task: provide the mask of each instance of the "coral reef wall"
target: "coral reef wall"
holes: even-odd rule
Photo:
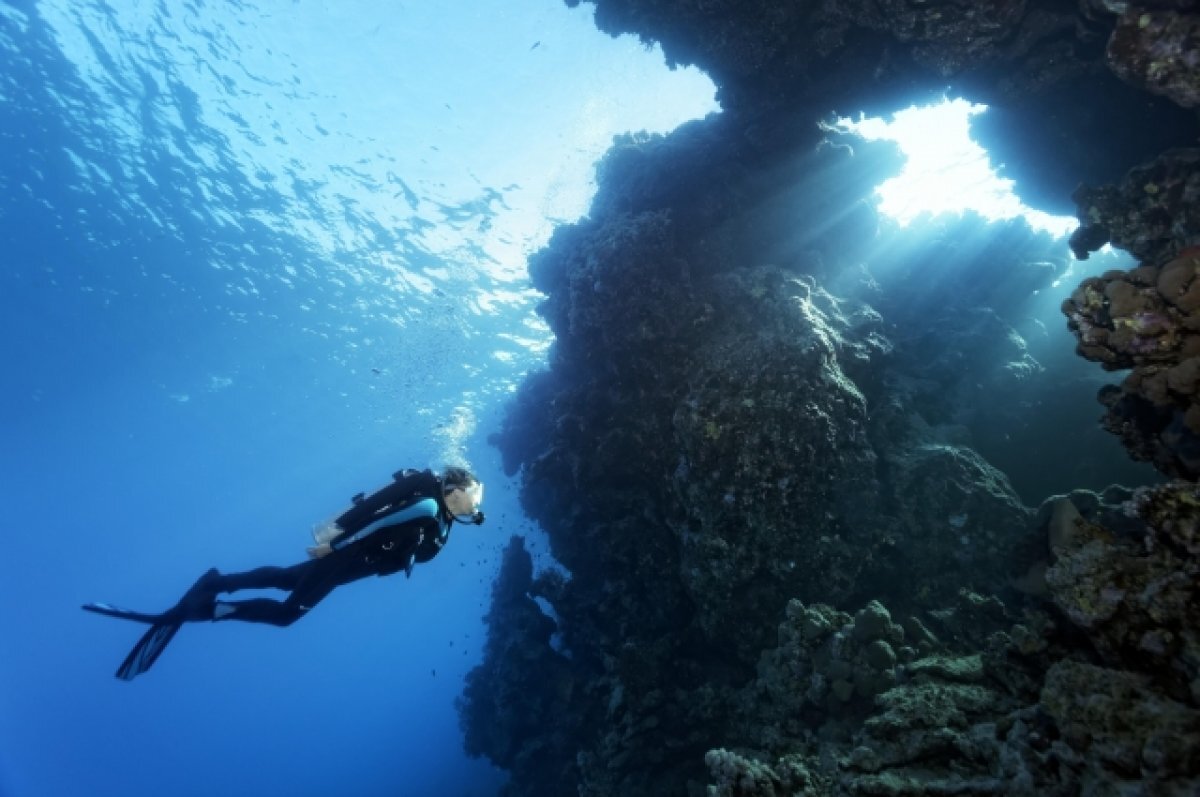
[[[1200,461],[1197,270],[1197,123],[1196,3],[1066,2],[771,2],[726,0],[595,0],[597,26],[661,42],[669,61],[700,65],[717,81],[724,111],[663,137],[625,136],[599,165],[599,190],[587,219],[559,229],[529,266],[555,340],[547,370],[527,377],[495,442],[564,569],[536,575],[520,538],[511,543],[493,597],[485,662],[471,674],[459,708],[469,750],[509,770],[513,797],[579,795],[1000,794],[1193,794],[1200,786],[1200,633],[1196,621],[1199,494],[1190,480],[1168,484],[1122,457],[1117,442],[1167,476],[1195,480]],[[833,142],[819,123],[831,112],[889,112],[948,90],[992,105],[987,130],[1029,199],[1051,210],[1077,201],[1082,225],[1071,244],[1081,257],[1110,241],[1143,261],[1139,268],[1086,281],[1063,306],[1083,357],[1131,374],[1102,392],[1108,436],[1094,421],[1095,379],[1061,327],[1032,344],[1025,303],[1063,271],[1052,240],[1018,223],[995,228],[965,216],[920,239],[880,225],[869,197],[899,163],[891,147]],[[1113,480],[1144,488],[1096,491]]]

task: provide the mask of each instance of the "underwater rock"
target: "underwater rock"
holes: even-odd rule
[[[719,749],[708,753],[714,793],[726,794],[740,782],[759,790],[744,793],[845,795],[1010,794],[1053,783],[1053,764],[1039,761],[1030,744],[1046,748],[1053,733],[1035,711],[1052,646],[1053,626],[1043,615],[1031,615],[1015,627],[1005,607],[993,598],[964,593],[955,603],[926,617],[929,623],[942,627],[949,644],[940,642],[921,619],[911,615],[896,625],[885,605],[873,601],[853,616],[824,605],[790,602],[779,630],[779,646],[763,654],[755,681],[746,687],[737,705],[745,724],[727,738],[739,740],[738,756]],[[781,791],[779,772],[798,770],[819,776],[806,790]],[[888,674],[862,693],[854,688],[867,673]],[[884,647],[907,651],[896,658],[876,656]],[[1044,794],[1070,794],[1069,788],[1047,789]],[[1040,640],[1018,650],[1021,638]],[[925,652],[917,659],[910,645],[920,645]]]
[[[879,115],[945,96],[964,96],[989,106],[989,113],[971,125],[995,163],[1004,163],[1003,176],[1016,180],[1023,200],[1048,212],[1071,213],[1069,194],[1079,183],[1114,181],[1130,165],[1194,141],[1195,118],[1170,100],[1150,95],[1114,75],[1104,48],[1128,4],[1111,9],[1091,3],[1033,3],[1016,0],[978,4],[852,1],[833,3],[773,3],[766,0],[588,0],[595,8],[596,26],[612,35],[633,34],[648,42],[658,42],[671,65],[697,65],[713,78],[724,112],[750,120],[748,141],[759,145],[795,133],[795,110]],[[1139,40],[1133,52],[1155,54],[1155,65],[1173,45]],[[1178,77],[1164,84],[1186,86],[1187,49],[1179,49]],[[1110,120],[1138,118],[1118,133]]]
[[[775,704],[775,708],[797,716],[809,713],[805,708],[843,715],[848,712],[863,711],[873,697],[896,683],[898,659],[894,647],[904,643],[904,629],[892,622],[886,609],[875,600],[853,618],[822,604],[807,606],[793,599],[786,609],[786,620],[778,628],[779,646],[763,655],[758,664],[757,688],[761,697]],[[857,707],[847,706],[853,700]]]
[[[1178,483],[1139,491],[1128,507],[1145,518],[1142,537],[1112,531],[1078,516],[1073,522],[1076,527],[1068,542],[1055,548],[1056,559],[1044,574],[1053,600],[1074,625],[1086,632],[1091,645],[1110,666],[1129,668],[1154,675],[1156,690],[1177,700],[1200,699],[1200,620],[1193,608],[1200,604],[1200,559],[1186,547],[1196,525],[1196,486]]]
[[[1186,13],[1168,9],[1151,10],[1139,4],[1121,14],[1107,47],[1108,61],[1118,76],[1155,94],[1162,95],[1187,108],[1200,107],[1200,34],[1200,14]]]
[[[876,544],[854,518],[867,518],[878,492],[874,482],[874,458],[866,437],[866,410],[862,395],[838,364],[872,360],[873,342],[853,327],[845,307],[806,279],[792,277],[777,269],[763,268],[717,277],[711,315],[689,359],[688,376],[672,417],[673,452],[677,458],[671,481],[681,511],[667,515],[679,541],[681,582],[697,609],[697,619],[709,634],[750,639],[736,630],[742,619],[783,605],[789,595],[843,595],[866,563],[861,551]],[[762,500],[764,490],[770,491],[771,500]]]
[[[467,754],[485,757],[511,773],[514,780],[523,784],[521,793],[538,797],[556,797],[572,789],[578,777],[573,756],[581,741],[576,677],[567,658],[554,651],[549,643],[556,626],[529,596],[533,563],[521,536],[514,536],[506,547],[487,618],[488,636],[484,651],[485,664],[473,668],[465,678],[464,691],[457,704]],[[552,727],[543,722],[545,717],[555,717]],[[521,711],[511,710],[518,703]]]
[[[878,236],[871,192],[898,159],[888,147],[824,145],[817,122],[830,112],[893,111],[922,96],[962,95],[991,105],[992,130],[1009,130],[1000,159],[1020,167],[1024,193],[1060,203],[1077,183],[1115,181],[1128,166],[1195,138],[1195,116],[1110,74],[1103,48],[1126,7],[1112,3],[769,3],[762,0],[597,0],[596,24],[661,42],[669,61],[702,65],[718,84],[723,112],[666,136],[623,136],[599,168],[599,190],[588,218],[560,227],[529,267],[555,341],[546,371],[526,380],[496,441],[567,577],[516,578],[497,596],[489,622],[496,631],[463,715],[471,745],[511,771],[511,795],[680,795],[719,794],[1078,794],[1103,764],[1104,745],[1068,745],[1041,698],[1051,666],[1068,660],[1123,674],[1142,706],[1194,705],[1193,628],[1186,616],[1188,531],[1176,518],[1188,496],[1146,498],[1160,532],[1113,527],[1108,499],[1093,506],[1073,492],[1055,514],[1055,545],[991,459],[1009,430],[1038,411],[1023,385],[1054,378],[1078,392],[1088,383],[1030,349],[1019,307],[1061,269],[1015,226],[993,247],[972,247],[969,224],[948,227],[940,247]],[[1082,190],[1085,217],[1077,252],[1112,242],[1144,252],[1144,269],[1094,285],[1076,313],[1098,333],[1095,354],[1147,369],[1109,423],[1191,468],[1183,403],[1200,373],[1181,353],[1193,307],[1193,271],[1173,262],[1194,242],[1193,158],[1169,152],[1120,189]],[[1014,467],[1086,462],[1094,449],[1052,419],[1026,434],[1058,442],[1052,456],[1017,444]],[[889,253],[899,276],[877,282],[860,264]],[[1168,762],[1147,782],[1183,790],[1191,783]],[[547,626],[530,593],[551,603],[561,622]],[[1166,340],[1172,356],[1155,360],[1145,349]],[[1061,488],[1032,481],[1032,501]]]
[[[1112,670],[1077,661],[1065,661],[1055,664],[1047,675],[1041,703],[1061,735],[1054,745],[1069,748],[1071,754],[1059,754],[1058,759],[1076,772],[1083,793],[1132,793],[1166,795],[1187,795],[1200,793],[1200,710],[1161,695],[1150,676],[1126,671]]]
[[[1165,475],[1190,479],[1200,478],[1200,279],[1200,250],[1193,245],[1200,237],[1200,150],[1176,150],[1131,171],[1122,185],[1077,191],[1083,225],[1072,239],[1078,257],[1109,240],[1140,258],[1142,265],[1129,271],[1114,271],[1084,281],[1063,304],[1069,327],[1078,340],[1078,353],[1110,370],[1133,369],[1120,385],[1103,388],[1099,398],[1107,409],[1103,426],[1119,437],[1133,458],[1151,463]]]
[[[1030,303],[1068,268],[1061,241],[1030,229],[1022,220],[996,224],[971,214],[923,223],[929,242],[916,247],[903,243],[903,230],[879,235],[879,248],[889,254],[872,263],[870,288],[864,297],[886,322],[887,337],[892,346],[886,369],[878,374],[884,386],[860,383],[868,398],[914,410],[930,428],[930,441],[969,447],[1006,474],[1013,490],[1027,503],[1038,504],[1048,495],[1083,486],[1098,488],[1118,480],[1141,484],[1156,477],[1151,469],[1120,456],[1119,446],[1080,407],[1091,401],[1105,380],[1061,345],[1061,339],[1029,314]],[[1038,468],[1026,467],[1031,460],[1041,463]],[[879,426],[880,411],[872,412]]]
[[[520,425],[542,448],[524,448],[524,503],[549,531],[552,551],[573,576],[546,596],[564,622],[561,633],[582,681],[580,714],[606,718],[576,756],[585,793],[647,793],[698,775],[709,734],[724,721],[722,683],[744,680],[770,633],[769,626],[747,625],[744,619],[779,610],[791,594],[844,594],[870,557],[862,554],[887,538],[873,522],[875,460],[866,436],[864,399],[847,373],[865,371],[881,350],[875,315],[855,303],[838,301],[807,278],[769,264],[707,275],[672,247],[678,232],[668,213],[644,213],[610,220],[555,240],[569,248],[544,257],[538,279],[555,290],[541,309],[558,336],[551,359],[556,371],[553,388],[521,393]],[[661,737],[671,738],[676,762],[693,749],[693,763],[666,770],[661,764]]]
[[[1152,160],[1133,167],[1118,184],[1096,187],[1080,186],[1073,195],[1081,225],[1071,238],[1072,248],[1077,258],[1084,259],[1107,243],[1127,251],[1143,264],[1157,267],[1165,264],[1198,241],[1200,223],[1200,148],[1180,148],[1162,153]],[[1136,282],[1148,282],[1138,274]]]
[[[917,605],[936,605],[953,599],[964,587],[988,593],[1001,593],[1037,559],[1037,540],[1030,532],[1032,513],[1014,493],[1006,477],[969,447],[920,439],[911,429],[905,445],[892,441],[882,450],[889,480],[884,484],[889,519],[882,522],[894,541],[876,567],[868,569],[870,583],[891,603],[907,612]]]
[[[1190,559],[1200,559],[1200,488],[1196,484],[1184,482],[1174,482],[1160,487],[1139,489],[1132,498],[1134,510],[1145,520],[1153,536],[1148,544],[1165,546],[1180,556]]]
[[[965,595],[953,606],[931,613],[930,620],[945,627],[948,640],[923,657],[895,667],[896,682],[869,701],[838,703],[844,697],[830,689],[825,710],[813,704],[814,687],[843,674],[868,648],[846,649],[869,632],[856,632],[851,616],[827,606],[791,603],[779,631],[780,647],[763,655],[758,676],[739,704],[747,719],[738,755],[722,750],[709,751],[713,794],[926,795],[930,794],[1047,795],[1108,794],[1114,784],[1133,794],[1192,795],[1200,781],[1200,719],[1195,696],[1164,694],[1160,670],[1142,657],[1131,667],[1096,665],[1086,652],[1071,652],[1069,638],[1042,612],[1027,611],[1021,621],[1003,628],[1009,614],[995,598]],[[782,772],[818,773],[818,781],[798,779],[801,785],[790,792]],[[856,614],[869,624],[888,610],[876,603]],[[836,644],[841,658],[828,655]]]
[[[825,792],[819,778],[810,773],[801,757],[791,756],[783,758],[773,766],[723,749],[716,749],[706,753],[705,760],[713,782],[707,789],[707,797],[817,797]]]

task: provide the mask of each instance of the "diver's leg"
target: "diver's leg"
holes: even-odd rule
[[[208,620],[212,618],[212,612],[218,590],[217,583],[221,577],[215,568],[210,568],[193,584],[176,605],[160,616],[162,622],[172,624],[194,621]]]
[[[283,601],[264,598],[236,601],[218,601],[213,614],[213,620],[237,620],[287,626],[306,615],[309,610],[322,600],[338,586],[360,577],[367,573],[358,573],[351,559],[332,556],[303,563],[287,570],[304,567],[288,598]]]
[[[343,562],[327,558],[322,560],[311,560],[288,567],[263,567],[242,573],[222,575],[213,567],[203,574],[174,607],[153,619],[167,623],[177,623],[218,619],[217,593],[254,588],[276,588],[294,593],[298,587],[315,580],[318,584],[328,579],[326,573],[335,576],[346,568]],[[285,605],[278,601],[246,601],[260,607],[256,610],[246,610],[251,614],[264,617],[273,616],[264,608],[265,604]],[[302,613],[288,619],[290,613],[284,612],[278,620],[260,619],[255,621],[286,625],[298,618]],[[321,597],[334,587],[330,587]]]
[[[212,620],[236,620],[269,624],[286,627],[304,615],[306,611],[285,601],[281,601],[265,598],[258,598],[238,601],[217,601]]]
[[[231,592],[247,589],[266,589],[273,588],[291,592],[319,565],[320,560],[313,559],[288,567],[266,566],[245,572],[221,575],[216,583],[217,592]]]

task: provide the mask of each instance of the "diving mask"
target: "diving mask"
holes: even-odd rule
[[[446,493],[446,503],[455,521],[477,525],[484,523],[484,513],[478,509],[483,499],[484,489],[482,483],[477,482],[467,486],[454,486]]]

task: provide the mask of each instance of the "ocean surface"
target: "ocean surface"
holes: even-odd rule
[[[463,754],[454,703],[465,673],[478,663],[497,553],[514,533],[540,544],[487,442],[520,375],[541,363],[550,337],[535,315],[524,262],[555,226],[586,212],[595,162],[617,133],[665,130],[715,110],[712,83],[692,70],[668,71],[658,51],[597,33],[587,12],[553,0],[380,3],[0,1],[0,490],[5,522],[0,591],[0,797],[494,795],[504,776]],[[301,622],[287,628],[232,623],[187,625],[151,671],[131,684],[112,676],[142,628],[79,611],[83,602],[105,601],[146,611],[165,610],[210,565],[227,572],[302,560],[312,526],[343,511],[352,494],[382,486],[398,468],[468,464],[487,482],[487,525],[456,528],[447,550],[411,575],[366,580],[339,589]]]

